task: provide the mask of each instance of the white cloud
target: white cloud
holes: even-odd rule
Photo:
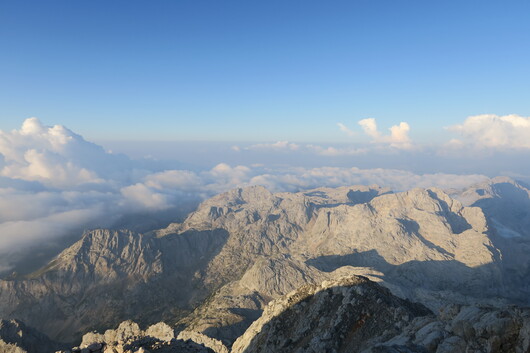
[[[202,180],[198,176],[198,175],[190,171],[182,170],[170,170],[149,175],[145,179],[146,185],[158,190],[171,189],[176,189],[199,190],[202,185]],[[216,170],[218,170],[224,168],[218,166]]]
[[[381,139],[381,135],[377,128],[377,126],[376,122],[374,118],[369,118],[361,120],[358,123],[362,128],[367,135],[371,137],[375,141],[377,141]]]
[[[220,163],[209,171],[204,172],[199,175],[201,177],[203,185],[203,190],[207,191],[210,195],[230,189],[240,185],[246,185],[252,173],[252,169],[245,166],[237,166],[233,167],[225,163]]]
[[[332,187],[355,185],[363,184],[364,185],[376,184],[384,187],[388,187],[396,191],[407,190],[416,187],[460,188],[486,180],[488,178],[483,175],[462,175],[438,173],[434,174],[425,174],[421,175],[406,171],[391,169],[366,169],[354,168],[322,167],[320,168],[294,168],[286,170],[275,170],[265,174],[257,175],[251,179],[250,184],[260,184],[265,186],[272,190],[279,191],[294,191],[325,186]]]
[[[456,140],[452,140],[450,146],[472,145],[478,148],[520,149],[526,149],[530,148],[530,117],[522,117],[518,115],[509,115],[501,116],[490,114],[469,117],[461,124],[451,126],[447,128],[450,131],[457,133],[462,136],[463,141]]]
[[[144,184],[140,183],[121,188],[121,193],[125,199],[123,201],[122,205],[126,205],[136,210],[163,210],[170,207],[166,196],[159,192],[155,191]]]
[[[53,213],[49,215],[26,220],[10,221],[0,223],[0,249],[3,254],[8,250],[15,250],[22,246],[38,246],[39,243],[44,244],[50,240],[66,234],[74,230],[79,231],[80,225],[92,223],[104,216],[106,212],[100,207],[93,207],[86,209],[77,209]],[[98,226],[111,225],[108,223],[99,221]],[[0,260],[0,266],[6,266],[1,259]],[[107,215],[106,220],[109,219]]]
[[[394,148],[403,149],[412,149],[413,145],[411,140],[408,134],[410,130],[408,123],[401,121],[399,125],[395,125],[390,128],[390,135],[384,135],[378,130],[376,120],[373,118],[368,118],[359,121],[358,123],[362,128],[366,135],[370,136],[373,143],[383,144],[387,144]]]
[[[100,183],[107,177],[122,173],[124,165],[130,162],[125,158],[105,152],[102,147],[86,141],[80,136],[60,125],[50,127],[42,125],[36,117],[25,120],[20,130],[14,130],[10,132],[4,132],[0,130],[0,153],[3,157],[4,162],[0,171],[0,176],[24,180],[37,181],[48,186],[63,188],[70,188],[89,183]]]
[[[349,136],[354,136],[355,134],[355,132],[351,130],[342,123],[337,123],[338,126],[340,130],[347,134]]]

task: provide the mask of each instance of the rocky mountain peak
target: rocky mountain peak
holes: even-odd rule
[[[52,273],[54,277],[59,273],[72,275],[90,272],[94,276],[102,279],[113,280],[123,274],[129,275],[150,276],[160,271],[160,251],[154,248],[149,238],[139,233],[128,230],[95,229],[84,233],[81,239],[61,253],[44,268],[28,276],[30,278],[49,277]]]
[[[425,307],[396,298],[386,289],[362,277],[345,277],[337,280],[326,281],[319,285],[306,285],[268,304],[263,313],[233,345],[232,353],[269,352],[323,352],[327,351],[348,352],[359,352],[371,346],[370,338],[382,335],[392,337],[400,332],[400,328],[410,323],[416,317],[431,314]]]
[[[387,290],[364,278],[354,277],[345,277],[316,285],[304,286],[268,304],[263,313],[233,345],[232,353],[331,352],[397,353],[438,353],[471,352],[508,353],[527,352],[530,348],[530,310],[511,307],[501,309],[487,306],[463,306],[451,304],[440,309],[437,316],[420,305],[397,298]]]

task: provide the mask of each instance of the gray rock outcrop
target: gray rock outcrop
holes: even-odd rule
[[[102,333],[92,332],[84,335],[80,346],[58,352],[61,353],[126,353],[130,352],[145,353],[151,352],[168,353],[217,353],[200,343],[194,341],[189,338],[183,339],[176,339],[173,328],[162,322],[152,325],[145,330],[141,330],[139,324],[129,320],[123,322],[114,330],[110,329]],[[200,337],[200,334],[193,337]]]

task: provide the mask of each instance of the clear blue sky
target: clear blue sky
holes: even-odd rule
[[[1,0],[0,5],[0,130],[17,129],[25,118],[36,115],[47,125],[62,124],[90,139],[203,140],[215,141],[244,140],[342,141],[349,140],[335,125],[338,121],[356,129],[358,120],[373,116],[383,130],[401,121],[408,121],[413,139],[428,141],[445,126],[460,122],[468,116],[482,113],[530,115],[530,1],[288,1],[205,1],[199,0],[115,1]]]

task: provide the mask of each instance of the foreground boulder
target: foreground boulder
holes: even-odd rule
[[[180,353],[220,353],[209,348],[202,342],[199,343],[189,338],[175,338],[175,334],[174,329],[162,322],[152,325],[145,330],[141,330],[138,324],[132,321],[128,320],[123,322],[114,330],[107,330],[103,333],[91,332],[84,335],[80,346],[69,350],[59,351],[62,353],[119,353],[136,352],[140,353],[157,352],[161,353],[165,352]],[[192,336],[200,341],[200,334],[196,334]],[[206,337],[209,343],[215,340]]]
[[[523,309],[512,307],[499,308],[471,306],[449,305],[441,309],[437,318],[427,317],[415,318],[410,325],[404,328],[401,334],[386,341],[380,342],[367,352],[390,352],[391,348],[399,346],[416,346],[419,352],[447,353],[458,352],[513,353],[522,353],[530,351],[530,308]]]

